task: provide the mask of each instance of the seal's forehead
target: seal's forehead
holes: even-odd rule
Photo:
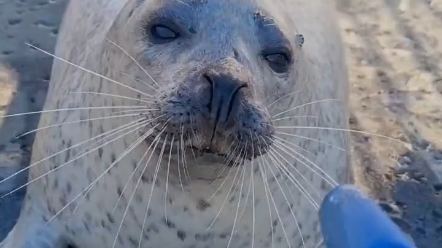
[[[280,16],[279,8],[279,4],[275,4],[272,0],[145,0],[143,7],[152,14],[159,15],[167,15],[170,17],[185,19],[198,18],[200,22],[206,20],[212,20],[216,18],[217,20],[232,19],[248,19],[256,21],[260,21],[273,22],[275,16],[278,20]],[[260,18],[256,18],[258,12]]]
[[[148,22],[155,19],[171,21],[195,34],[198,33],[206,42],[219,42],[231,40],[231,37],[242,37],[243,40],[249,40],[249,43],[259,42],[261,46],[285,44],[291,43],[290,37],[295,37],[293,28],[284,12],[284,8],[280,5],[279,1],[269,0],[145,0],[144,4],[140,6],[144,9],[144,21]]]

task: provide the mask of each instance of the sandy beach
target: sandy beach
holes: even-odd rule
[[[352,161],[356,169],[358,185],[378,201],[381,206],[401,228],[413,238],[418,248],[440,248],[442,239],[442,0],[336,0],[339,12],[339,20],[345,45],[350,84],[351,128],[359,132],[352,132]],[[0,0],[0,116],[4,115],[41,110],[48,85],[52,60],[49,56],[27,47],[26,42],[53,53],[59,25],[67,0]],[[33,134],[16,139],[18,135],[36,128],[39,119],[39,115],[27,115],[19,117],[0,119],[0,180],[16,172],[29,164],[33,139]],[[4,238],[14,224],[19,212],[25,188],[0,199],[0,241]],[[0,185],[0,196],[26,183],[26,175],[23,173]],[[394,139],[379,137],[384,135]]]

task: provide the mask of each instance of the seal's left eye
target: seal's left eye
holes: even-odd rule
[[[154,25],[152,26],[150,31],[152,36],[160,43],[165,43],[170,42],[178,38],[180,35],[179,33],[168,27],[160,24],[156,25]]]
[[[287,71],[289,67],[291,62],[290,57],[288,54],[284,53],[271,53],[273,54],[268,54],[264,55],[264,58],[269,65],[271,69],[277,73],[282,73]]]

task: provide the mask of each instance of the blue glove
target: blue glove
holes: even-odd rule
[[[417,248],[413,243],[386,214],[382,211],[380,207],[355,187],[350,185],[343,185],[336,188],[327,194],[321,206],[320,212],[321,230],[324,237],[324,242],[327,248]]]

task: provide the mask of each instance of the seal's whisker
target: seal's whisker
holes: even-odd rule
[[[114,115],[126,113],[139,112],[143,112],[142,113],[148,111],[149,111],[149,108],[144,108],[146,109],[140,108],[138,109],[127,110],[117,111],[112,113],[109,115]],[[138,113],[140,114],[142,114],[140,113]]]
[[[244,215],[247,205],[251,190],[252,184],[252,182],[249,177],[249,184],[245,198],[245,201],[244,206],[242,210],[240,215],[239,216],[239,220],[241,220],[243,215]],[[253,169],[254,168],[250,167],[250,171],[251,169],[253,174]],[[244,167],[246,167],[245,165]]]
[[[202,144],[202,142],[200,138],[200,134],[198,132],[198,128],[194,126],[193,117],[191,117],[190,120],[192,132],[194,136],[196,141],[198,144]]]
[[[267,180],[264,180],[264,184],[267,185],[268,192],[271,200],[273,204],[278,220],[281,225],[281,228],[283,232],[287,242],[289,248],[291,248],[291,245],[282,220],[277,206],[272,193],[269,185]],[[278,179],[273,173],[271,169],[271,166],[267,163],[268,167],[265,166],[263,166],[263,167],[263,170],[266,176],[267,172],[267,167],[271,172],[275,180],[278,184],[279,185]],[[260,148],[258,148],[259,153],[262,161],[263,161],[263,165],[266,163],[266,161],[262,155],[262,152]],[[285,195],[283,192],[284,192],[281,187],[281,191],[285,197]],[[288,199],[286,198],[285,198],[286,200]]]
[[[284,183],[286,186],[288,190],[290,196],[293,201],[296,201],[297,198],[295,198],[291,190],[290,191],[291,187],[289,186],[289,182],[293,184],[309,201],[317,211],[319,207],[319,205],[308,192],[300,183],[296,178],[279,159],[275,156],[274,151],[270,151],[272,152],[269,152],[269,158],[274,162],[275,166],[278,171],[283,173]],[[311,187],[315,188],[310,184]],[[319,196],[321,199],[323,198]]]
[[[182,159],[183,163],[182,164],[184,173],[185,173],[186,180],[189,182],[190,180],[190,174],[187,167],[186,151],[185,147],[184,136],[184,126],[182,123],[181,128],[181,141],[180,139],[182,154]]]
[[[1,184],[15,176],[25,171],[38,164],[58,155],[71,149],[82,145],[102,136],[108,137],[112,135],[114,135],[109,133],[116,132],[114,134],[118,133],[132,127],[139,125],[141,123],[136,123],[139,122],[144,119],[142,118],[139,119],[134,121],[116,128],[86,140],[76,144],[72,146],[70,146],[58,152],[37,161],[23,168],[9,176],[0,181],[0,185]]]
[[[235,229],[238,219],[238,215],[240,207],[242,195],[243,185],[244,187],[245,171],[245,166],[242,166],[242,169],[239,169],[238,167],[238,171],[241,170],[240,176],[241,178],[241,186],[239,190],[238,199],[238,203],[236,209],[234,220],[231,233],[228,241],[227,248],[229,248],[234,234]],[[244,154],[244,158],[245,156],[247,154]]]
[[[148,132],[147,133],[136,140],[133,144],[123,151],[122,155],[121,155],[99,176],[94,180],[81,192],[76,196],[56,213],[56,214],[47,221],[46,224],[48,224],[53,220],[81,196],[86,196],[97,182],[105,175],[123,158],[139,145],[146,138],[152,133]],[[74,214],[79,206],[79,204],[78,203],[72,214]],[[129,133],[139,130],[139,128],[130,131]],[[128,134],[128,133],[126,133],[121,136],[122,137]],[[141,128],[148,124],[146,124],[140,127]],[[79,156],[84,156],[84,154],[83,154]]]
[[[114,83],[123,87],[126,88],[130,89],[143,95],[148,96],[150,96],[141,91],[131,87],[112,79],[107,77],[100,74],[87,69],[68,61],[55,55],[44,50],[28,43],[24,43],[30,47],[39,51],[56,59],[75,67],[91,74],[97,76],[110,82]]]
[[[285,173],[289,180],[291,180],[294,184],[301,192],[307,199],[312,201],[316,204],[311,203],[315,206],[315,204],[318,205],[313,198],[291,172],[288,168],[288,166],[285,166],[283,162],[276,157],[275,154],[279,156],[281,158],[292,168],[302,177],[313,190],[322,201],[322,197],[316,189],[306,177],[291,163],[279,152],[275,149],[273,147],[269,146],[271,150],[269,153],[269,157],[275,165],[279,170]],[[264,138],[261,137],[264,143],[268,144],[267,143]],[[276,144],[274,145],[280,149],[282,149]],[[289,193],[293,196],[290,190],[289,189]],[[288,188],[288,186],[286,180],[285,181],[285,182]]]
[[[151,150],[152,146],[155,144],[157,145],[159,142],[158,136],[157,136],[146,151],[144,155],[146,155],[150,150],[152,151],[143,169],[143,171],[140,175],[137,181],[133,191],[128,201],[128,203],[123,214],[123,216],[117,231],[112,248],[114,248],[116,244],[119,233],[121,230],[122,225],[127,214],[129,207],[143,176],[144,172],[150,161],[154,152],[155,148]],[[141,163],[141,162],[144,158],[144,156],[143,156],[137,166],[138,167]],[[164,142],[163,147],[164,149],[165,145],[165,143]],[[134,171],[138,170],[136,168]]]
[[[255,188],[254,173],[254,165],[255,159],[252,159],[251,164],[251,174],[252,192],[252,237],[251,246],[252,248],[254,247],[255,237],[255,231],[256,225],[255,227],[256,218],[255,199]],[[255,156],[254,148],[252,145],[252,158],[256,157]]]
[[[269,104],[266,108],[268,109],[272,107],[273,105],[282,100],[285,99],[285,98],[295,94],[301,91],[302,89],[298,90],[297,90],[290,93],[286,94],[285,95],[281,97]]]
[[[136,116],[140,116],[140,114],[127,114],[125,115],[107,116],[103,117],[86,119],[74,121],[60,123],[42,127],[26,132],[16,137],[15,139],[18,139],[29,134],[40,131],[46,129],[59,126],[73,124],[91,121],[101,120],[117,118],[130,117]]]
[[[295,214],[294,214],[292,206],[287,197],[280,183],[278,178],[274,172],[270,163],[269,164],[267,160],[265,160],[267,167],[270,171],[276,182],[289,208],[290,212],[293,217],[295,221],[295,224],[300,234],[301,240],[302,243],[304,248],[305,248],[305,244],[304,239],[302,235],[298,220]],[[284,226],[282,221],[278,215],[279,221],[280,219],[281,226],[284,232],[288,246],[291,247],[291,245],[286,233],[286,231],[284,231]],[[275,204],[275,208],[277,208],[276,204],[274,203]]]
[[[263,184],[264,188],[264,192],[266,197],[268,208],[269,214],[270,220],[269,218],[269,223],[271,235],[271,247],[273,248],[274,246],[274,230],[272,220],[273,222],[272,208],[270,203],[269,192],[270,190],[267,184],[266,185],[267,178],[266,174],[264,172],[262,161],[262,157],[259,161],[258,159],[258,166]]]
[[[165,211],[165,216],[166,224],[168,221],[167,209],[168,193],[168,187],[169,179],[170,167],[172,154],[174,138],[175,138],[175,135],[173,133],[172,138],[170,144],[170,150],[168,162],[166,174],[166,178],[165,193],[165,207],[164,205]]]
[[[83,155],[78,156],[75,158],[68,161],[61,165],[57,166],[45,173],[39,176],[17,188],[2,196],[0,198],[3,198],[19,190],[36,181],[63,167],[72,162],[94,151],[99,149],[101,147],[113,141],[139,129],[144,126],[141,126],[136,129],[123,134],[112,140],[94,149],[82,154]]]
[[[120,46],[114,42],[107,38],[106,39],[106,40],[118,48],[122,51],[142,70],[153,82],[154,83],[160,88],[162,87],[153,79],[153,78],[140,64],[140,63],[136,61],[136,59],[131,56],[127,51]],[[145,85],[152,87],[148,84]]]
[[[114,162],[112,162],[110,166],[97,178],[95,183],[88,186],[87,188],[88,188],[86,192],[84,192],[82,200],[83,200],[85,196],[89,193],[95,184],[106,174],[111,171],[112,168],[127,155],[131,152],[140,144],[147,138],[151,135],[152,135],[155,128],[158,124],[154,127],[153,127],[140,137],[127,148],[126,148],[118,158],[116,158]],[[73,216],[82,202],[82,201],[76,205],[76,206],[72,214]]]
[[[300,146],[289,142],[279,137],[275,136],[273,136],[274,138],[287,143],[291,145],[296,148],[301,150],[312,155],[312,156],[316,156],[317,155],[312,152]]]
[[[276,117],[282,115],[286,113],[300,108],[303,107],[315,104],[320,103],[331,101],[343,101],[339,99],[324,99],[322,100],[314,101],[303,104],[290,108],[272,116],[272,120]]]
[[[249,197],[252,184],[252,183],[249,177],[249,185],[245,199],[244,207],[243,208],[240,215],[239,216],[239,220],[241,220],[247,206],[248,200]],[[243,160],[246,160],[248,153],[246,152],[244,156]],[[251,171],[253,172],[253,168],[250,166]],[[245,167],[247,166],[243,166],[244,168],[244,175],[245,173]],[[243,197],[242,196],[241,192],[239,197]],[[247,140],[245,146],[246,148],[247,146]],[[252,146],[253,148],[253,144],[252,142]]]
[[[221,169],[218,173],[215,179],[209,184],[211,185],[216,182],[220,179],[227,168],[229,168],[229,164],[231,160],[232,157],[233,159],[233,155],[238,147],[240,146],[238,145],[236,145],[235,149],[225,158],[223,163],[224,163],[223,167]],[[231,146],[230,144],[229,149],[233,144],[233,142],[231,142]],[[230,171],[229,172],[230,174]]]
[[[156,91],[158,90],[154,87],[148,84],[144,81],[138,78],[127,73],[121,72],[123,71],[108,69],[110,70],[121,74],[132,79],[132,80],[142,83],[146,85],[150,88]],[[151,97],[153,97],[152,95]]]
[[[184,188],[181,175],[180,158],[180,143],[178,140],[177,145],[177,168],[179,180],[182,192],[184,192]]]
[[[283,151],[290,156],[298,161],[302,164],[306,166],[306,167],[326,181],[330,186],[334,187],[338,185],[338,183],[327,173],[321,168],[313,162],[303,155],[292,148],[281,142],[277,140],[275,140],[275,146],[277,146]],[[306,161],[313,166],[316,170],[313,169],[304,162],[302,161],[298,158],[294,156],[291,152],[295,153],[297,155]],[[289,151],[285,150],[286,147]],[[319,174],[317,170],[319,170]]]
[[[191,130],[193,137],[193,139],[198,143],[196,144],[201,144],[201,142],[199,140],[198,136],[196,134],[194,129],[195,129],[193,125],[193,119],[194,118],[190,117]],[[194,159],[194,161],[198,167],[198,164],[195,152],[194,153],[194,149],[190,149],[192,153],[192,155]],[[191,143],[193,143],[192,139],[190,139],[191,141]]]
[[[149,101],[141,99],[124,96],[116,94],[105,93],[99,92],[83,92],[79,91],[77,92],[67,92],[70,94],[88,94],[99,95],[108,96],[125,99],[132,100],[149,104],[155,101],[153,100]]]
[[[238,185],[237,184],[237,179],[238,175],[241,170],[239,168],[235,167],[236,168],[236,172],[229,190],[226,195],[225,199],[224,199],[219,211],[215,217],[206,229],[206,231],[210,230],[210,229],[214,224],[218,218],[228,200],[231,194],[232,194],[235,192]],[[213,196],[209,198],[209,201],[217,192],[221,187],[221,185],[217,190],[213,195]],[[241,158],[240,153],[235,161],[236,162]],[[228,176],[226,176],[226,177],[222,183],[223,185],[226,180],[227,180]]]
[[[164,153],[166,143],[168,137],[166,134],[163,144],[157,164],[155,170],[151,186],[150,194],[147,205],[146,209],[143,223],[142,228],[140,234],[138,248],[142,247],[141,246],[145,226],[149,212],[150,208],[150,204],[152,199],[153,192],[155,187],[158,174],[161,163],[162,157]],[[165,126],[158,136],[159,137],[166,130]],[[158,145],[159,141],[158,139],[158,141],[153,150],[156,150],[156,146]],[[141,175],[144,174],[144,170],[141,174]],[[146,165],[145,170],[147,167],[147,163]]]
[[[226,165],[226,166],[232,161],[235,156],[235,153],[238,148],[241,145],[237,144],[232,152],[225,158],[224,162]],[[232,142],[230,146],[230,147],[232,146],[234,142]]]
[[[344,152],[350,153],[345,149],[340,147],[332,144],[330,143],[324,142],[318,139],[315,139],[304,136],[287,133],[282,132],[278,131],[275,131],[275,133],[283,135],[292,136],[290,137],[295,137],[308,140],[314,141],[331,147],[335,148]],[[274,138],[276,138],[284,142],[290,143],[290,142],[283,139],[277,136],[274,136]]]
[[[129,177],[127,181],[120,194],[119,193],[119,197],[113,209],[112,213],[116,213],[115,212],[120,201],[128,185],[132,178],[135,174],[142,162],[147,155],[151,148],[153,144],[153,142],[148,148],[144,154],[142,156],[140,160],[135,167],[133,171]],[[132,200],[129,200],[129,204],[127,205],[130,205],[130,201]],[[135,193],[135,188],[134,191]],[[156,138],[155,139],[156,141]]]
[[[307,198],[313,206],[317,209],[320,208],[318,204],[305,188],[291,172],[288,168],[288,166],[286,166],[272,153],[274,153],[284,160],[286,163],[290,163],[280,154],[276,150],[272,149],[272,151],[268,154],[271,159],[275,164],[280,171],[284,173],[289,181],[293,183],[298,190]],[[291,166],[307,183],[315,192],[318,196],[322,199],[322,198],[310,181],[306,179],[304,175],[294,166]]]
[[[407,143],[395,138],[383,135],[362,131],[357,130],[340,128],[326,127],[305,126],[304,126],[275,126],[276,129],[313,129],[322,130],[339,131],[355,133],[374,136],[375,137],[383,138],[394,141],[400,143],[410,150],[412,149],[410,145],[410,144]]]
[[[230,174],[232,170],[235,166],[234,166],[238,161],[243,150],[241,150],[241,152],[237,155],[236,155],[237,157],[233,163],[233,166],[230,168],[228,173],[215,192],[210,196],[208,200],[210,201],[218,192],[223,186]]]
[[[306,115],[303,115],[299,116],[294,116],[284,117],[271,120],[274,122],[282,120],[290,119],[299,118],[319,118],[319,116],[312,116]]]
[[[0,116],[0,118],[5,118],[22,116],[26,115],[37,114],[41,114],[53,112],[71,111],[74,110],[85,110],[106,109],[128,109],[147,108],[144,106],[98,106],[96,107],[83,107],[67,108],[53,109],[38,111],[27,112]],[[149,111],[156,111],[159,109],[146,109]]]

